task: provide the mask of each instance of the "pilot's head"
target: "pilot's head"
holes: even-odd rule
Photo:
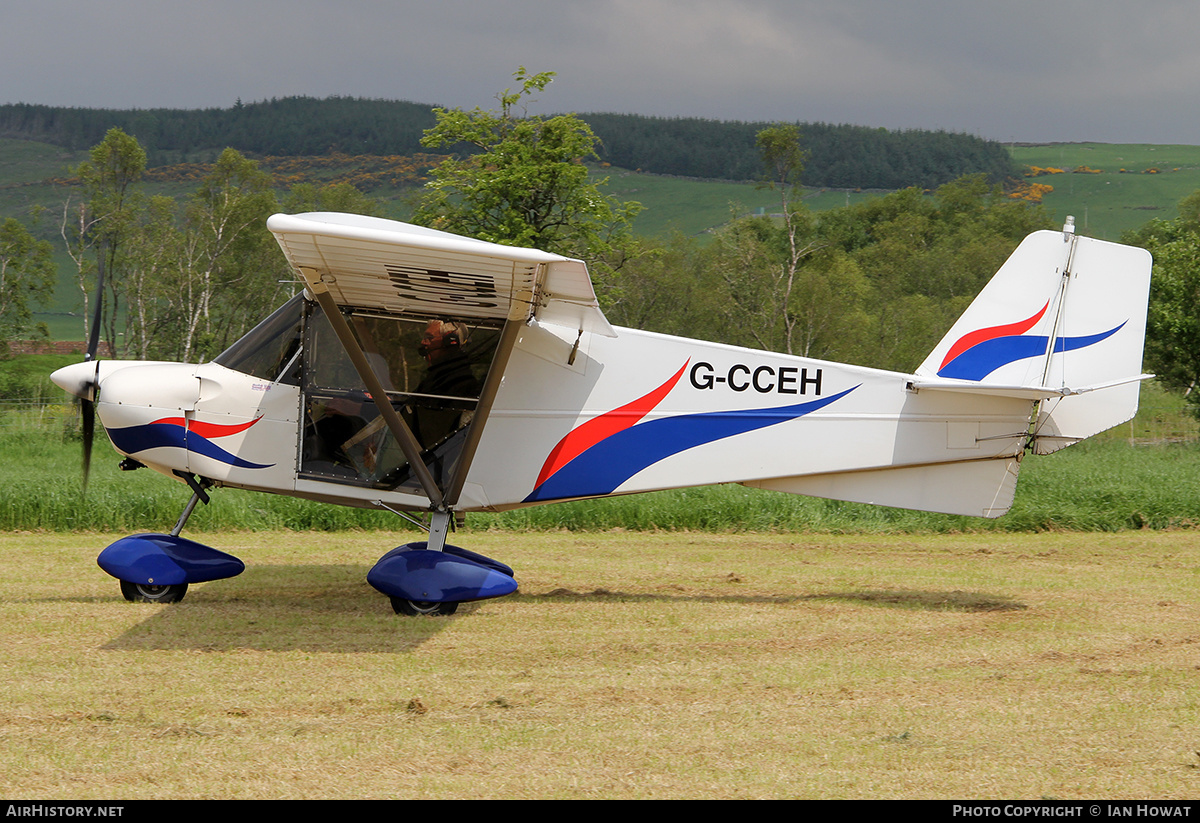
[[[458,322],[432,320],[428,325],[417,351],[432,364],[460,350],[467,341],[469,333],[465,324]]]

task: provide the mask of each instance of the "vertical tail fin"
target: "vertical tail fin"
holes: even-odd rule
[[[1041,387],[1062,390],[1061,395],[1040,402],[1033,446],[1038,453],[1048,453],[1126,421],[1136,414],[1148,299],[1151,257],[1144,249],[1076,236],[1070,220],[1063,232],[1041,231],[1028,235],[916,372],[923,377],[978,383],[980,387]]]

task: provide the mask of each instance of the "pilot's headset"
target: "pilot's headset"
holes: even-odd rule
[[[439,334],[439,343],[435,348],[446,349],[450,351],[461,350],[469,341],[470,332],[466,324],[456,321],[436,321],[430,321],[437,324],[436,328]],[[428,356],[431,348],[422,342],[418,349],[421,356]]]
[[[444,344],[450,348],[463,348],[468,344],[470,337],[470,331],[466,324],[458,321],[446,321],[441,323],[441,328]]]

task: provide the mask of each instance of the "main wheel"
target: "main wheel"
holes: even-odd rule
[[[391,603],[395,613],[410,616],[447,616],[456,613],[458,602],[437,602],[413,601],[396,597],[390,597]]]
[[[188,583],[176,585],[162,585],[140,584],[122,580],[120,584],[122,594],[127,601],[134,602],[165,603],[173,603],[182,600],[188,589]]]

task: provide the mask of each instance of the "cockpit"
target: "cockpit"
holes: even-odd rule
[[[411,316],[348,308],[341,311],[358,345],[388,397],[372,397],[321,307],[300,294],[294,297],[215,359],[220,365],[273,382],[300,388],[302,424],[299,447],[298,473],[301,478],[354,484],[384,489],[420,487],[397,440],[380,413],[379,402],[388,402],[410,429],[421,450],[422,458],[439,487],[446,481],[461,451],[500,339],[501,323],[445,317]]]

